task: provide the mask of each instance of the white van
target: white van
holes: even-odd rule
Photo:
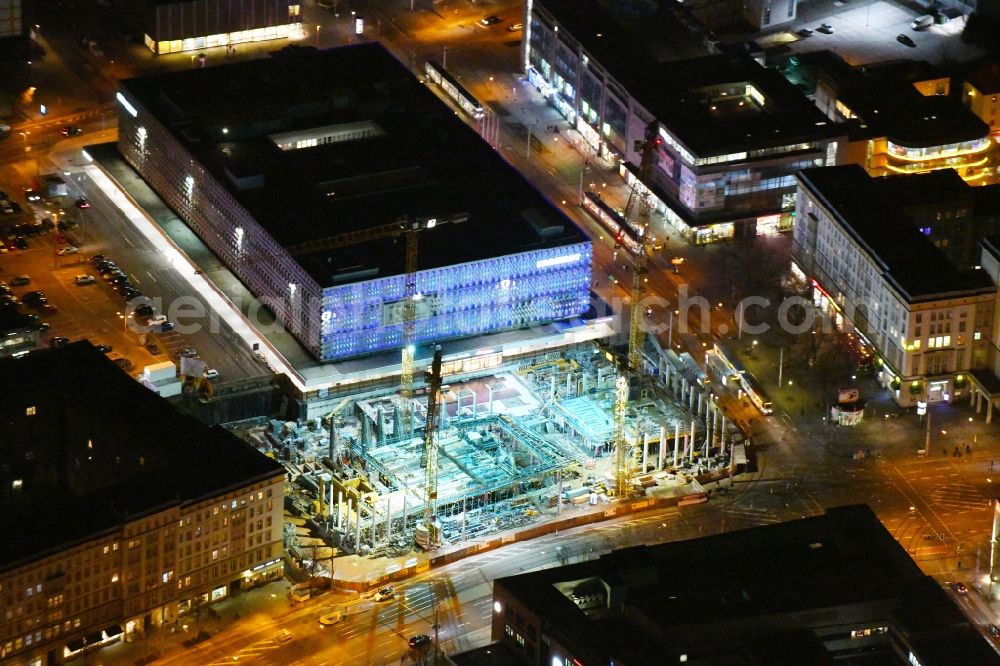
[[[935,18],[933,15],[923,15],[915,18],[911,23],[911,29],[915,31],[920,31],[934,24]]]

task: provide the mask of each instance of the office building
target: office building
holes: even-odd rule
[[[1000,664],[1000,657],[934,578],[924,575],[866,505],[832,508],[820,516],[697,539],[618,550],[594,560],[494,580],[493,645],[453,658],[456,664],[522,664],[544,666],[648,665],[729,666],[861,663],[936,666]]]
[[[1000,147],[990,136],[991,128],[973,108],[950,95],[951,78],[923,63],[905,61],[863,66],[850,66],[837,55],[824,52],[802,58],[817,68],[815,100],[817,105],[831,121],[849,128],[849,137],[842,147],[837,164],[858,163],[872,176],[917,174],[938,170],[953,169],[967,182],[978,185],[999,182],[993,163]]]
[[[622,177],[650,199],[654,211],[653,223],[672,226],[691,242],[701,244],[729,238],[790,230],[793,222],[796,171],[801,168],[835,164],[840,128],[822,115],[804,95],[776,71],[762,66],[746,54],[716,55],[678,60],[667,48],[654,54],[641,46],[597,0],[534,0],[527,2],[522,55],[525,74],[593,150],[594,159],[621,166]],[[642,147],[652,127],[659,142],[645,182],[638,178]]]
[[[115,7],[154,55],[199,50],[216,47],[233,47],[243,43],[290,38],[301,33],[301,3],[297,0],[229,0],[222,2],[211,0],[115,0]]]
[[[0,554],[0,659],[36,666],[55,664],[113,641],[176,624],[182,616],[249,586],[283,576],[282,524],[284,468],[220,427],[209,427],[181,413],[127,375],[88,342],[84,341],[0,361],[0,525],[4,546]]]
[[[123,81],[119,97],[119,150],[136,170],[318,360],[329,361],[402,347],[407,247],[403,232],[384,234],[377,230],[422,225],[416,255],[416,343],[424,343],[525,327],[579,315],[588,309],[591,280],[591,244],[565,215],[549,203],[381,45],[370,43],[323,51],[293,46],[265,59]],[[334,236],[345,239],[351,241],[334,249],[318,241]]]
[[[920,402],[949,402],[968,393],[969,370],[988,368],[997,288],[980,266],[962,267],[950,261],[946,252],[954,248],[956,257],[967,257],[970,229],[976,229],[977,197],[954,196],[964,186],[953,174],[941,173],[871,179],[858,164],[838,166],[800,171],[796,221],[792,248],[793,272],[812,283],[814,303],[833,318],[836,325],[858,333],[875,351],[879,381],[891,390],[898,404],[911,405]],[[982,205],[985,229],[996,224],[994,207]],[[993,188],[973,188],[973,193],[997,198]]]

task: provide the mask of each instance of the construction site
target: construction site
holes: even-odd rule
[[[323,577],[335,569],[337,556],[401,557],[415,549],[429,551],[554,518],[565,512],[627,498],[688,495],[699,491],[698,478],[711,473],[726,475],[731,468],[732,448],[742,437],[700,392],[694,401],[695,385],[675,371],[670,382],[657,381],[649,375],[625,383],[616,358],[606,350],[587,345],[462,383],[443,383],[431,372],[409,400],[412,427],[406,432],[404,403],[398,390],[346,398],[326,417],[312,421],[241,424],[233,428],[254,445],[284,463],[290,475],[286,499],[286,544],[291,560],[310,574]],[[625,404],[624,415],[616,421],[616,408]],[[620,401],[624,384],[627,400]]]
[[[745,461],[741,431],[726,418],[709,381],[687,354],[677,355],[644,333],[641,307],[622,313],[628,340],[617,349],[606,342],[572,344],[471,375],[445,375],[439,346],[421,381],[414,376],[418,290],[417,285],[416,241],[418,233],[437,225],[408,219],[367,233],[406,236],[400,383],[345,397],[323,417],[297,422],[274,421],[234,426],[236,432],[287,467],[289,484],[285,495],[286,549],[294,566],[314,577],[333,576],[337,557],[404,558],[407,568],[418,560],[408,556],[415,550],[431,552],[558,518],[565,512],[643,497],[705,496],[700,482],[719,481]],[[633,265],[631,303],[640,303],[645,290],[648,253],[648,195],[634,186],[617,234]],[[640,172],[647,172],[658,141],[654,126],[649,127]],[[315,242],[320,247],[340,246],[340,236]],[[384,573],[397,573],[402,565],[394,562]]]

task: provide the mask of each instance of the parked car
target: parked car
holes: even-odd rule
[[[220,378],[220,373],[215,369],[211,368],[206,370],[204,375],[206,379],[214,380]]]
[[[68,137],[76,136],[82,133],[82,129],[75,125],[70,124],[62,127],[61,132],[62,135]]]
[[[490,26],[498,24],[502,22],[502,18],[498,16],[494,15],[490,15],[485,17],[480,21],[483,26]]]
[[[167,322],[166,316],[162,314],[151,317],[146,323],[151,326],[158,326],[162,324]]]
[[[69,343],[69,339],[65,337],[60,336],[56,336],[50,339],[49,345],[52,347],[61,347],[66,345]]]
[[[100,262],[106,260],[105,255],[101,254],[95,254],[90,258],[90,262],[96,265]]]
[[[409,638],[408,643],[409,647],[414,649],[422,647],[428,645],[432,642],[430,636],[422,634],[418,634]]]
[[[963,595],[967,593],[967,587],[963,583],[959,582],[955,582],[950,585],[952,589],[955,593]]]
[[[13,245],[22,250],[26,250],[29,246],[27,242],[24,238],[20,236],[16,236],[12,241]]]
[[[91,275],[83,274],[85,275],[77,275],[74,280],[75,284],[79,286],[94,284],[96,282],[96,278]]]
[[[85,198],[81,197],[74,200],[74,205],[79,209],[86,209],[91,207],[90,202]]]
[[[821,33],[829,35],[834,33],[834,29],[832,25],[825,23],[823,23],[815,30]]]
[[[58,256],[65,256],[73,254],[79,253],[79,249],[75,246],[69,245],[64,247],[57,251]]]
[[[1000,628],[993,624],[987,625],[987,629],[990,635],[995,639],[1000,639]]]
[[[506,28],[510,32],[515,32],[523,30],[523,23],[518,22],[510,25]]]
[[[148,342],[145,346],[147,350],[150,354],[156,355],[160,353],[159,347],[153,342]]]
[[[45,300],[45,296],[44,292],[37,290],[28,292],[22,295],[21,300],[26,303],[38,301]]]
[[[51,314],[59,311],[56,305],[46,302],[39,305],[40,311]]]
[[[142,316],[151,316],[155,313],[155,309],[151,305],[147,304],[141,304],[135,307],[135,314]]]
[[[180,357],[194,357],[198,355],[197,350],[191,347],[186,347],[179,350],[178,355]]]
[[[896,40],[900,43],[908,47],[913,48],[917,47],[915,43],[908,35],[901,33],[896,36]]]
[[[27,188],[25,191],[25,196],[27,201],[32,203],[40,201],[42,197],[37,191],[32,188]]]
[[[159,332],[163,333],[168,332],[174,329],[174,322],[167,321],[159,325]]]
[[[99,351],[106,354],[112,352],[112,346],[105,344],[99,344],[94,347]]]

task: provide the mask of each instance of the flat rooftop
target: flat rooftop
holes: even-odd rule
[[[635,37],[597,0],[536,0],[536,4],[549,11],[583,48],[689,149],[698,156],[727,154],[800,142],[816,141],[838,134],[837,126],[827,119],[798,89],[775,70],[763,67],[747,54],[706,56],[679,60],[664,60],[638,44]]]
[[[376,41],[326,50],[291,45],[263,59],[154,75],[121,82],[124,93],[145,107],[282,247],[397,222],[402,217],[442,219],[454,215],[469,215],[465,223],[442,225],[421,235],[417,266],[422,270],[585,241],[586,237],[450,109]],[[400,274],[404,269],[405,254],[401,241],[392,238],[360,243],[336,250],[299,255],[298,260],[322,287]]]
[[[0,571],[122,527],[126,522],[173,505],[197,501],[282,474],[285,469],[220,427],[210,427],[180,412],[126,374],[87,341],[79,341],[62,348],[34,351],[20,358],[0,360],[0,395],[5,396],[0,409],[0,533],[7,535],[0,556]]]
[[[879,262],[882,274],[906,301],[912,303],[934,299],[993,292],[995,288],[988,275],[982,270],[959,270],[904,214],[906,192],[926,188],[942,187],[941,197],[953,196],[957,186],[949,175],[933,173],[890,177],[879,179],[871,178],[860,165],[849,165],[803,169],[798,175],[799,181],[830,208],[843,224],[846,231]]]
[[[613,551],[597,560],[498,579],[494,585],[538,614],[553,644],[567,645],[579,656],[600,663],[678,663],[677,654],[688,654],[692,663],[733,664],[832,663],[815,628],[827,633],[836,625],[872,626],[886,621],[917,653],[924,664],[998,664],[1000,659],[934,579],[925,576],[865,504],[829,509],[824,515],[703,538]],[[570,595],[610,595],[610,603],[577,605]],[[864,663],[902,663],[885,645],[882,660]]]

